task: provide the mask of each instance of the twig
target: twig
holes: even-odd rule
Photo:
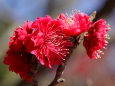
[[[47,86],[55,86],[60,83],[64,82],[65,80],[61,78],[61,76],[63,73],[68,60],[69,60],[70,57],[74,49],[80,44],[82,38],[81,34],[80,36],[74,36],[73,38],[73,42],[72,40],[73,45],[74,46],[70,47],[70,52],[63,62],[63,63],[59,65],[56,71],[56,74],[54,80],[50,83],[51,84]]]
[[[38,64],[37,60],[35,56],[32,56],[31,61],[30,65],[31,63],[30,67],[31,67],[29,74],[31,78],[31,86],[38,86],[38,83],[36,74],[38,70]]]
[[[115,0],[106,0],[106,1],[103,6],[98,10],[100,11],[97,11],[96,18],[93,20],[95,21],[99,19],[99,18],[103,18],[106,17],[111,13],[115,6]]]

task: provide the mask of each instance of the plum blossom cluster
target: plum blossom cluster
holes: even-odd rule
[[[84,37],[83,44],[87,51],[88,56],[91,58],[100,58],[100,56],[99,54],[103,52],[100,49],[104,47],[107,43],[108,42],[104,39],[108,38],[107,32],[109,28],[108,27],[103,19],[101,19],[92,24],[92,21],[90,20],[90,16],[84,13],[74,12],[76,13],[73,13],[72,17],[64,15],[63,13],[59,14],[59,15],[56,19],[52,19],[51,17],[47,15],[44,17],[39,17],[34,21],[28,21],[23,23],[22,27],[18,27],[14,32],[13,36],[11,38],[10,36],[9,49],[7,52],[7,55],[4,60],[4,64],[9,65],[9,70],[18,73],[21,77],[27,81],[31,81],[31,76],[30,78],[29,74],[31,67],[31,62],[32,56],[35,56],[38,62],[39,62],[43,65],[50,68],[53,66],[51,65],[58,65],[62,63],[66,58],[70,51],[69,48],[72,47],[73,44],[71,40],[69,40],[73,37],[76,37],[80,35],[83,35]]]
[[[101,19],[97,21],[93,24],[92,25],[89,29],[87,34],[86,32],[86,35],[84,37],[84,42],[83,43],[85,48],[86,48],[88,56],[91,58],[101,58],[100,54],[104,54],[102,50],[101,52],[101,50],[103,47],[104,49],[107,44],[109,42],[105,40],[108,39],[110,39],[108,34],[107,33],[108,29],[109,31],[109,26],[105,25],[105,21],[102,19]]]

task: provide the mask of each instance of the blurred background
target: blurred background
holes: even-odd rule
[[[62,12],[64,13],[68,12],[68,15],[71,15],[71,11],[76,9],[86,13],[89,15],[94,11],[97,11],[96,20],[100,18],[104,18],[111,26],[112,29],[108,32],[111,38],[108,45],[106,50],[104,50],[105,54],[103,55],[101,59],[96,59],[93,60],[89,59],[83,46],[80,45],[75,51],[72,56],[67,65],[63,76],[62,77],[66,79],[66,82],[57,86],[115,86],[115,0],[0,0],[0,86],[30,86],[30,85],[20,78],[19,75],[9,71],[7,66],[2,63],[4,57],[8,48],[9,37],[12,36],[13,30],[15,30],[17,26],[21,25],[25,22],[23,21],[29,20],[34,21],[36,17],[40,16],[41,17],[42,17],[47,14],[55,18]],[[38,85],[41,86],[48,86],[49,83],[53,80],[55,73],[56,66],[55,66],[51,69],[46,68],[40,65],[39,67],[38,74]]]

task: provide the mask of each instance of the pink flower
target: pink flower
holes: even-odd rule
[[[58,18],[62,20],[65,26],[63,29],[63,33],[67,35],[68,36],[72,36],[70,35],[76,36],[80,34],[81,33],[86,32],[89,28],[91,24],[91,21],[89,21],[89,16],[87,14],[83,13],[79,13],[75,12],[77,13],[73,14],[72,18],[68,16],[67,19],[63,13],[60,14]]]
[[[99,19],[101,20],[96,21],[89,30],[85,37],[84,38],[84,42],[83,43],[85,48],[86,48],[88,56],[91,58],[100,58],[100,55],[98,54],[103,54],[101,50],[100,49],[104,47],[106,45],[107,41],[104,39],[109,37],[106,36],[108,36],[106,32],[108,31],[108,28],[106,24],[105,26],[105,21],[103,19]]]
[[[68,39],[69,38],[62,33],[63,25],[62,21],[61,21],[58,19],[53,20],[48,16],[46,16],[42,18],[38,18],[34,21],[33,26],[35,29],[34,33],[32,35],[31,40],[33,40],[29,43],[34,42],[35,45],[34,46],[32,51],[28,51],[31,53],[35,55],[42,65],[43,65],[47,67],[52,68],[50,67],[54,64],[58,65],[62,63],[62,59],[63,61],[64,59],[67,55],[69,51],[68,46],[70,46],[71,43],[70,42]]]
[[[30,76],[28,74],[30,70],[30,60],[28,59],[31,59],[31,54],[28,53],[24,45],[24,41],[27,36],[30,36],[31,32],[32,34],[33,28],[32,30],[31,26],[33,22],[29,21],[26,22],[28,23],[24,23],[23,26],[16,29],[12,37],[10,37],[9,48],[8,52],[7,50],[7,55],[4,60],[4,64],[9,65],[9,70],[12,71],[16,72],[17,73],[21,76],[21,78],[25,79],[26,81],[30,81]]]
[[[26,80],[26,81],[30,81],[30,75],[29,75],[31,68],[31,60],[33,55],[36,56],[37,60],[40,61],[41,64],[47,67],[52,68],[50,67],[54,64],[58,65],[61,64],[64,59],[67,55],[69,51],[68,47],[71,45],[70,41],[69,41],[67,36],[65,36],[62,32],[63,25],[62,21],[58,19],[52,20],[51,17],[47,16],[46,16],[42,18],[38,17],[34,22],[28,21],[26,22],[28,23],[24,23],[22,27],[17,28],[14,32],[13,36],[11,38],[10,36],[9,49],[7,52],[7,55],[4,60],[4,64],[9,65],[9,70],[18,73],[21,77],[22,78]]]

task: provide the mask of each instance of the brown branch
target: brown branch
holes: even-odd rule
[[[32,55],[31,60],[31,61],[30,65],[31,63],[30,67],[31,67],[29,74],[31,78],[31,86],[38,86],[38,83],[36,74],[38,70],[38,62],[36,57]]]
[[[103,7],[98,10],[100,11],[97,11],[97,15],[96,16],[95,21],[99,19],[100,18],[102,18],[108,16],[114,8],[115,6],[115,0],[107,0],[104,5],[105,6],[101,6]]]
[[[62,73],[63,74],[65,67],[67,63],[67,62],[72,54],[73,50],[80,44],[82,36],[81,35],[79,36],[75,37],[77,36],[73,37],[74,39],[72,43],[73,43],[73,46],[70,48],[70,52],[63,62],[63,63],[59,65],[56,71],[56,74],[54,80],[50,83],[51,84],[47,86],[55,86],[60,83],[64,82],[64,79],[61,78]]]

